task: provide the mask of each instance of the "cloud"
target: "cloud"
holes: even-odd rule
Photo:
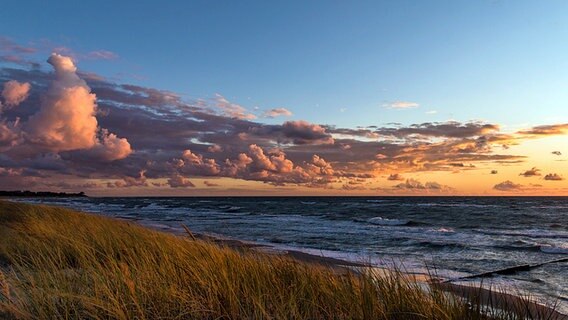
[[[195,186],[190,180],[186,178],[179,174],[174,174],[171,178],[167,179],[169,180],[167,181],[171,188],[194,188]]]
[[[19,124],[17,120],[13,122],[9,122],[3,119],[0,119],[0,152],[4,152],[11,149],[16,146],[22,143],[23,139]]]
[[[19,54],[29,54],[37,52],[37,49],[30,46],[24,46],[20,45],[8,38],[0,36],[0,51]]]
[[[92,51],[86,54],[87,59],[100,60],[113,60],[118,58],[117,54],[107,50],[95,50],[97,51]]]
[[[146,171],[145,170],[141,170],[138,174],[138,175],[133,177],[129,176],[125,177],[121,180],[116,181],[107,183],[107,187],[112,188],[119,188],[142,187],[147,187],[148,185],[147,179],[145,175]]]
[[[427,114],[436,114],[439,112],[436,110],[430,110],[425,112]]]
[[[226,98],[219,94],[215,95],[216,106],[222,111],[223,115],[233,118],[244,120],[251,120],[256,119],[256,115],[248,113],[246,109],[240,105],[230,102]]]
[[[526,130],[522,130],[518,132],[518,134],[525,135],[560,135],[564,134],[568,132],[568,123],[563,123],[565,124],[544,125],[536,126]]]
[[[493,188],[493,189],[501,191],[520,191],[524,189],[524,186],[520,184],[517,184],[509,180],[505,181],[495,185]]]
[[[37,63],[24,58],[21,56],[13,55],[7,54],[9,55],[0,55],[0,62],[10,63],[15,64],[22,66],[34,68],[39,68],[40,65]]]
[[[535,167],[532,168],[520,174],[522,176],[526,177],[541,176],[540,170],[541,172],[541,170]]]
[[[282,131],[285,137],[292,139],[294,144],[309,144],[313,143],[320,144],[334,144],[334,139],[326,131],[322,126],[316,124],[312,124],[306,121],[286,121],[282,126]]]
[[[545,174],[544,180],[555,181],[561,181],[565,179],[562,176],[555,173]]]
[[[221,185],[208,181],[206,180],[202,182],[204,183],[203,184],[208,187],[217,187]]]
[[[111,161],[123,159],[129,156],[133,151],[127,139],[123,138],[118,138],[115,134],[109,133],[107,129],[101,129],[99,142],[93,147],[92,151],[92,155],[102,160],[107,161]]]
[[[223,149],[220,145],[214,144],[216,145],[209,146],[207,149],[207,151],[212,153],[221,152],[223,151]]]
[[[290,111],[285,108],[273,108],[275,109],[266,110],[263,114],[262,116],[265,118],[273,118],[281,116],[285,116],[288,117],[293,115],[291,111]]]
[[[28,82],[23,83],[13,80],[12,80],[4,83],[4,87],[1,94],[4,100],[4,106],[9,108],[14,107],[18,105],[22,102],[28,97],[31,86]],[[2,105],[0,105],[0,113],[2,110]]]
[[[562,155],[561,151],[552,151],[551,153],[555,155],[560,156]]]
[[[499,131],[499,125],[493,124],[488,124],[476,122],[462,123],[451,121],[447,122],[440,122],[416,124],[407,127],[391,128],[379,128],[373,132],[383,136],[391,136],[399,138],[403,138],[412,135],[431,137],[463,138],[481,136],[491,134]]]
[[[387,179],[387,180],[392,181],[403,181],[404,179],[404,178],[401,174],[397,173],[393,174],[390,174]]]
[[[427,182],[424,184],[419,181],[415,179],[409,178],[411,179],[408,179],[403,183],[398,184],[394,186],[395,189],[410,190],[424,190],[441,191],[445,190],[447,191],[452,189],[451,187],[440,184],[436,182]]]
[[[391,102],[383,104],[383,107],[394,109],[403,109],[414,108],[419,107],[419,104],[415,102],[405,101],[394,101],[392,102]]]
[[[517,144],[546,135],[501,134],[499,124],[480,122],[431,122],[406,125],[392,123],[385,126],[372,126],[345,128],[302,121],[286,121],[281,124],[267,124],[254,121],[246,109],[219,96],[201,99],[190,99],[166,90],[111,82],[107,79],[78,72],[73,61],[69,61],[53,62],[56,73],[49,73],[42,69],[0,68],[0,84],[10,80],[33,84],[33,92],[17,107],[5,111],[0,120],[0,165],[5,172],[20,173],[0,180],[0,184],[14,186],[23,181],[40,186],[55,179],[68,180],[72,184],[99,180],[98,188],[138,186],[166,186],[191,187],[189,178],[209,179],[229,178],[261,182],[277,186],[303,186],[312,188],[361,189],[368,184],[358,181],[393,175],[400,187],[389,188],[390,192],[446,192],[452,189],[435,182],[422,183],[416,180],[399,180],[415,172],[453,171],[457,168],[486,171],[491,166],[522,163],[526,156],[513,154],[511,149],[502,154],[503,146]]]
[[[129,142],[125,139],[121,139],[104,129],[99,129],[96,114],[97,109],[96,97],[84,81],[76,73],[77,69],[71,58],[53,53],[47,61],[55,68],[55,78],[43,98],[40,110],[35,114],[31,116],[26,126],[26,130],[32,141],[36,144],[55,152],[75,150],[82,150],[95,148],[94,152],[101,155],[108,160],[115,160],[127,157],[132,152]],[[96,135],[100,135],[101,139]]]
[[[56,77],[44,97],[40,111],[30,118],[27,126],[27,130],[35,142],[43,145],[54,151],[59,151],[83,149],[89,149],[95,146],[97,129],[96,108],[96,96],[90,93],[90,89],[84,81],[77,76],[75,65],[70,58],[56,54],[52,54],[48,61],[55,69]]]

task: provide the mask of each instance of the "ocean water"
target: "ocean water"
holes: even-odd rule
[[[83,198],[61,199],[15,199],[27,202],[39,202],[69,207],[89,212],[133,220],[151,227],[174,232],[183,232],[182,223],[195,232],[267,244],[276,250],[291,249],[360,262],[369,262],[377,266],[391,266],[395,264],[410,272],[422,273],[433,272],[444,278],[455,278],[522,264],[535,264],[568,257],[568,197],[277,197],[231,197],[193,198]],[[538,299],[557,301],[562,312],[568,313],[568,262],[548,264],[532,270],[483,280],[485,285],[503,286],[513,293],[524,294],[529,293]]]

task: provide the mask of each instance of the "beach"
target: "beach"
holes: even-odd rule
[[[223,238],[193,232],[185,226],[183,233],[178,233],[176,237],[192,238],[222,247],[226,247],[239,252],[257,252],[262,255],[282,257],[296,261],[302,264],[319,265],[339,275],[348,275],[352,273],[367,274],[371,273],[380,278],[389,277],[393,274],[405,278],[410,282],[418,284],[418,287],[424,286],[436,288],[456,296],[465,297],[470,300],[480,299],[485,304],[490,304],[494,307],[518,308],[514,305],[522,306],[523,310],[529,310],[534,315],[540,315],[544,318],[557,319],[566,319],[563,315],[544,306],[526,300],[516,296],[493,289],[475,287],[470,285],[443,283],[437,278],[433,279],[423,274],[403,274],[396,270],[374,266],[370,264],[346,260],[295,250],[283,250],[262,244]],[[117,219],[115,223],[121,223]]]
[[[69,207],[92,213],[133,221],[155,229],[178,234],[186,233],[182,225],[189,227],[193,232],[217,238],[259,245],[266,250],[299,252],[383,268],[403,267],[405,272],[423,276],[435,273],[438,278],[455,279],[520,265],[535,265],[548,261],[568,257],[568,226],[564,217],[568,210],[568,198],[558,197],[312,197],[256,197],[173,198],[92,198],[25,200]],[[561,309],[568,314],[568,263],[555,263],[509,275],[497,275],[483,280],[486,285],[509,288],[517,295],[530,295],[542,301],[558,301]],[[460,284],[479,285],[479,279],[462,280]],[[513,218],[516,224],[508,223]]]

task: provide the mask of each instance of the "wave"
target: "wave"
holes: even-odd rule
[[[510,230],[488,229],[473,229],[473,231],[483,234],[497,236],[517,236],[533,238],[542,238],[563,239],[568,238],[568,232],[552,230],[538,229],[532,228],[534,229],[516,229]]]
[[[398,219],[390,219],[379,217],[375,217],[367,220],[367,222],[371,223],[371,224],[387,226],[397,226],[408,225],[410,222],[410,220]]]
[[[545,245],[540,246],[540,251],[545,252],[543,253],[558,254],[568,254],[568,244],[564,244],[559,246]]]

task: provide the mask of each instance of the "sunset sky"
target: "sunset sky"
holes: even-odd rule
[[[566,1],[492,1],[141,1],[123,4],[118,1],[12,1],[0,9],[0,190],[83,191],[92,196],[129,195],[568,195],[568,25]]]

